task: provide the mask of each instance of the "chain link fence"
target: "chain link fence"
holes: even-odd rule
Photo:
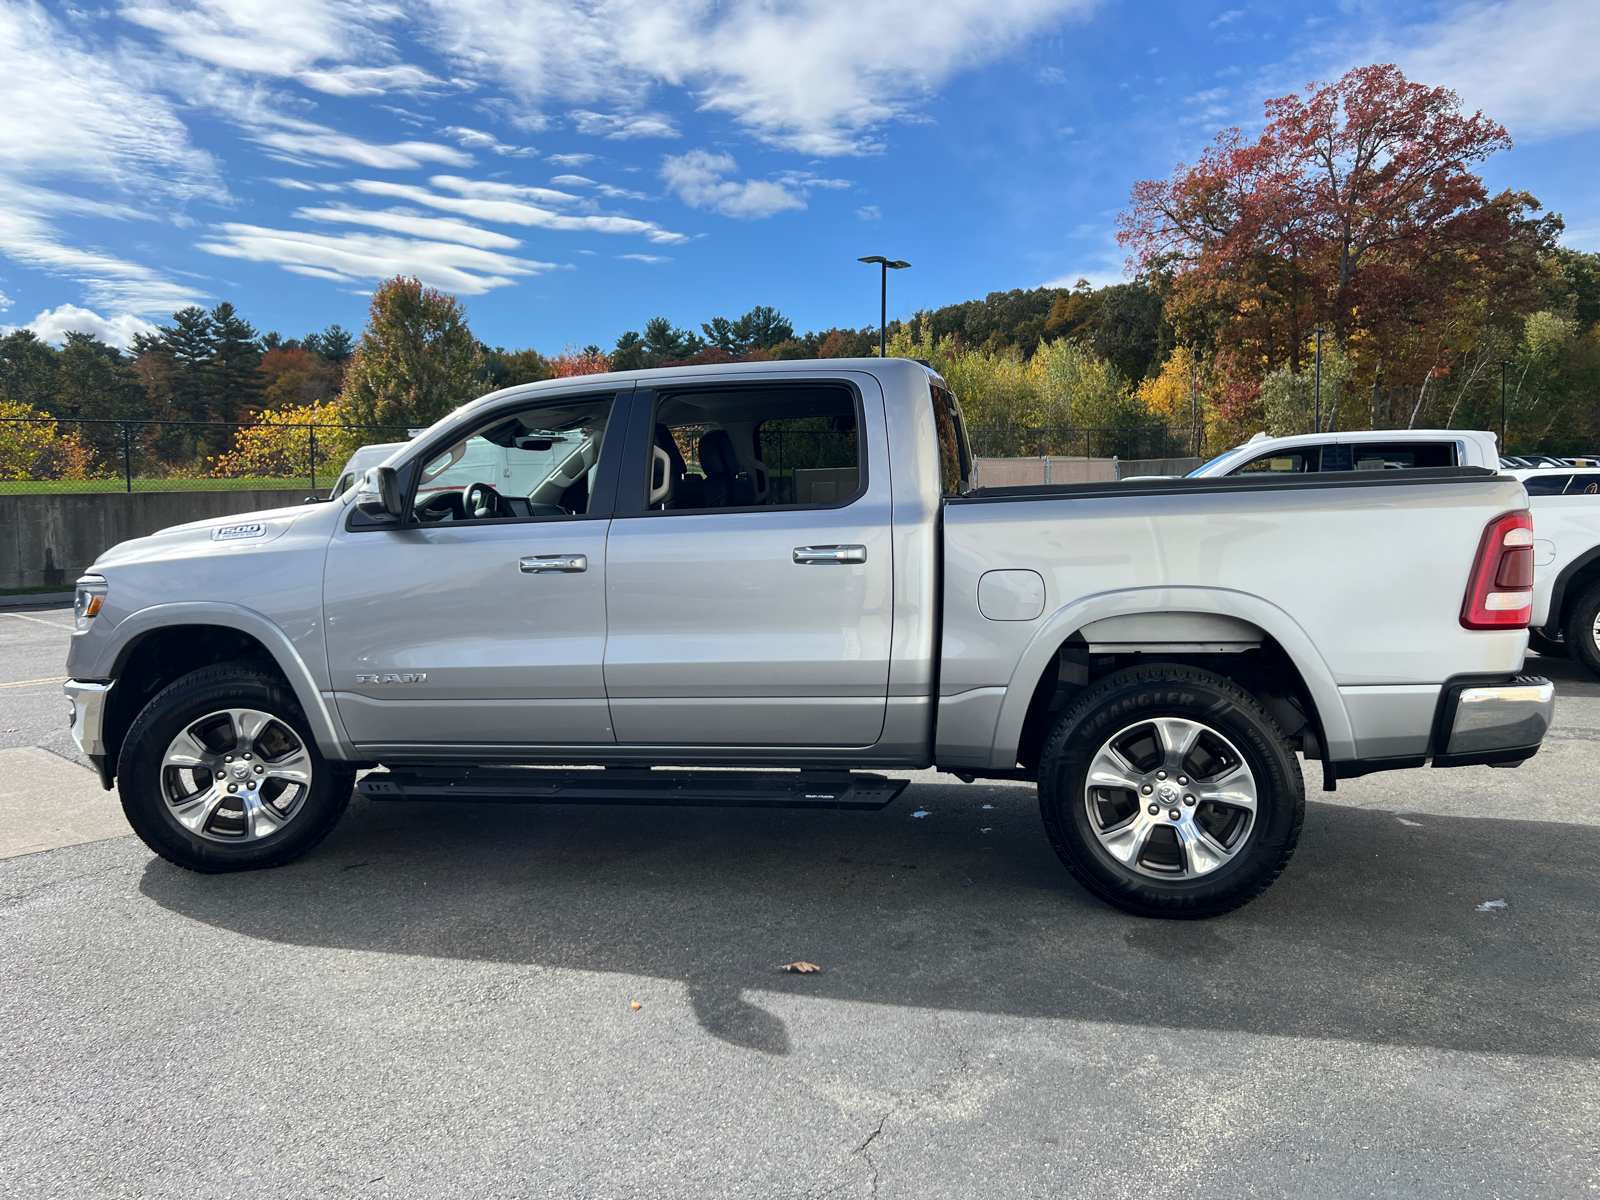
[[[364,426],[308,423],[282,424],[235,422],[28,418],[0,419],[0,494],[44,493],[304,490],[309,494],[327,491],[335,482],[340,469],[359,446],[406,440],[410,431],[403,426]]]
[[[410,431],[402,426],[155,420],[0,418],[0,494],[84,492],[151,492],[284,489],[319,493],[332,487],[344,462],[362,445],[406,441]],[[1058,458],[1145,460],[1174,459],[1195,453],[1193,431],[1183,427],[1141,426],[1076,429],[969,429],[974,456],[1005,459]],[[773,429],[762,434],[769,468],[782,473],[791,457],[807,468],[837,457],[839,466],[855,466],[855,447],[848,436],[831,432]]]

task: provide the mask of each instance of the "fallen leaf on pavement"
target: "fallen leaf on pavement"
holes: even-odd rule
[[[630,1002],[632,1010],[639,1011],[642,1007],[641,1003],[635,1000]]]
[[[807,974],[812,973],[820,973],[821,968],[811,963],[802,960],[780,966],[780,970],[791,973]]]

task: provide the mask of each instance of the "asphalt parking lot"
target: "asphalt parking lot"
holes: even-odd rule
[[[1559,683],[1557,724],[1539,757],[1515,772],[1476,768],[1380,775],[1315,790],[1297,857],[1271,891],[1239,912],[1205,923],[1142,922],[1100,905],[1071,882],[1044,839],[1031,787],[961,783],[927,772],[881,813],[371,803],[358,799],[335,834],[308,859],[275,871],[207,878],[169,867],[126,833],[114,803],[75,759],[58,686],[70,612],[0,612],[0,1039],[0,1196],[713,1196],[1576,1196],[1600,1191],[1600,685],[1563,660],[1528,660]],[[819,976],[785,976],[776,967],[798,958],[821,965]]]

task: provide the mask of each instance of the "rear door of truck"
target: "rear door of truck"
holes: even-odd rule
[[[604,671],[614,729],[619,743],[725,747],[861,747],[880,740],[887,704],[894,573],[888,456],[882,391],[876,380],[856,372],[835,379],[752,377],[747,381],[688,382],[637,394],[607,552],[607,640]]]

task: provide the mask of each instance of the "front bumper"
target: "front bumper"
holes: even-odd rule
[[[107,770],[108,753],[104,741],[104,726],[107,698],[116,681],[101,682],[69,680],[62,687],[72,704],[71,733],[81,752],[90,759],[100,776],[103,786],[109,791],[111,783]]]
[[[1433,766],[1518,764],[1536,753],[1551,723],[1555,705],[1554,684],[1540,677],[1521,676],[1500,683],[1462,683],[1447,689],[1442,699]]]

